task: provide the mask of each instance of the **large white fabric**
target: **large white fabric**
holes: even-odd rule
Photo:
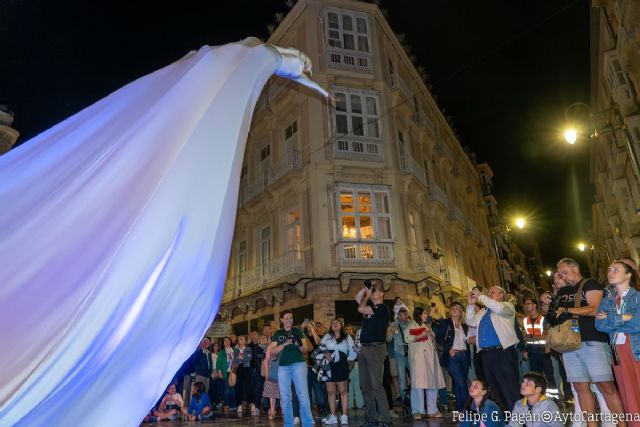
[[[218,47],[204,47],[174,63],[132,83],[0,157],[0,260],[0,349],[0,425],[35,426],[137,426],[182,363],[191,354],[214,317],[220,303],[234,227],[241,166],[254,105],[265,83],[275,72],[327,94],[302,74],[309,69],[308,59],[296,51],[265,45],[254,39]]]

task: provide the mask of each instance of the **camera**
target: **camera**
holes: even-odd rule
[[[301,338],[297,337],[293,330],[290,330],[285,332],[284,336],[284,340],[292,340],[292,343],[297,345],[300,346],[303,344]]]
[[[374,285],[372,280],[368,279],[367,279],[365,280],[364,281],[364,286],[368,289],[372,289],[370,290],[375,291],[375,285]]]

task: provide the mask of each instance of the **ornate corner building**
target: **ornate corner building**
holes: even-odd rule
[[[640,161],[640,111],[638,107],[638,91],[640,87],[640,5],[637,1],[623,0],[593,0],[591,12],[591,74],[591,107],[595,137],[590,149],[590,178],[595,190],[595,200],[592,206],[592,231],[589,261],[592,274],[606,279],[606,268],[612,259],[627,256],[638,262],[640,258],[640,190],[638,165]]]
[[[273,78],[265,88],[257,104],[247,144],[241,182],[238,213],[220,316],[233,325],[235,333],[245,333],[276,317],[284,309],[292,309],[296,323],[307,317],[325,322],[339,316],[351,323],[360,323],[353,298],[366,278],[378,279],[386,291],[385,300],[401,295],[409,307],[434,303],[442,305],[467,293],[473,285],[499,283],[479,172],[462,147],[382,13],[375,4],[348,0],[299,0],[270,36],[269,43],[295,47],[306,53],[314,64],[314,79],[335,94],[335,107],[278,78]]]

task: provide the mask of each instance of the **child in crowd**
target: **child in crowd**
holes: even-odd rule
[[[398,315],[401,308],[404,308],[408,313],[408,308],[405,304],[400,296],[397,296],[394,301],[395,303],[393,308],[394,314],[394,320],[398,318]]]
[[[204,392],[205,390],[203,382],[195,382],[192,387],[192,396],[189,407],[185,410],[183,408],[183,412],[187,417],[187,421],[193,421],[211,418],[213,414],[210,401],[208,394]]]
[[[563,427],[564,425],[560,416],[560,412],[558,407],[554,401],[545,395],[548,383],[544,375],[537,372],[529,372],[524,374],[520,389],[520,393],[524,398],[516,402],[510,417],[509,426],[514,427],[520,426],[525,424],[529,427]]]
[[[175,420],[181,412],[183,407],[183,402],[182,397],[176,390],[176,385],[172,383],[167,388],[167,392],[161,401],[159,408],[154,411],[154,415],[157,421],[168,420]]]
[[[483,380],[473,380],[469,388],[469,399],[466,404],[462,415],[463,419],[460,425],[462,427],[504,427],[503,414],[499,407],[494,401],[489,398],[489,389],[487,383]]]

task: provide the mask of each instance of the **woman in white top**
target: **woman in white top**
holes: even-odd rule
[[[411,383],[411,396],[412,414],[414,419],[420,419],[424,414],[424,394],[427,393],[427,412],[429,417],[441,418],[442,414],[437,410],[437,398],[438,390],[445,387],[445,383],[435,346],[435,336],[432,330],[427,324],[428,313],[420,307],[416,307],[413,316],[413,320],[405,332],[405,340],[408,344],[408,349]]]
[[[154,411],[154,415],[157,417],[157,421],[166,420],[174,420],[180,415],[183,405],[182,397],[176,390],[176,386],[172,383],[167,388],[167,393],[163,398],[157,410]]]
[[[340,424],[344,426],[348,424],[348,387],[349,369],[351,364],[357,356],[354,350],[354,340],[344,330],[342,323],[338,319],[331,321],[330,330],[322,339],[320,345],[324,352],[324,357],[329,363],[331,372],[331,376],[326,382],[327,393],[330,411],[332,413],[323,419],[323,424],[331,425],[339,423],[336,416],[336,387],[339,392],[342,408],[342,414],[340,420]]]

